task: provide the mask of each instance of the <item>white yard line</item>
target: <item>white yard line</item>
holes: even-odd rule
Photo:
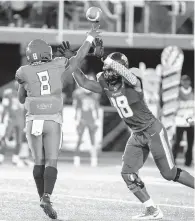
[[[61,194],[55,194],[56,197],[61,198],[67,198],[76,199],[87,200],[103,202],[118,203],[130,204],[135,205],[141,205],[141,203],[136,201],[132,201],[117,199],[106,198],[94,197],[89,197],[73,195],[67,195],[62,193],[66,193],[66,191],[60,190]],[[27,191],[8,189],[3,189],[5,190],[0,190],[0,192],[14,193],[25,194],[31,195],[35,195],[35,193],[31,191]],[[188,206],[168,204],[164,204],[160,203],[162,204],[157,204],[160,206],[176,208],[187,209],[194,209],[194,207],[192,206]],[[38,200],[30,200],[30,202],[38,202]],[[8,202],[6,199],[4,202]],[[26,200],[21,200],[24,201]],[[29,203],[29,200],[28,201]]]
[[[119,176],[115,175],[110,175],[106,176],[105,174],[103,175],[95,175],[89,174],[89,175],[69,174],[70,173],[64,174],[62,173],[58,178],[59,181],[64,181],[68,180],[70,182],[71,180],[76,181],[86,181],[90,183],[90,181],[92,182],[96,181],[97,182],[112,183],[116,182],[120,183],[124,183],[119,173]],[[153,176],[141,176],[142,180],[147,184],[145,185],[163,186],[182,187],[184,186],[182,184],[176,183],[172,181],[166,181],[165,179],[157,177],[156,178]],[[3,179],[10,180],[25,180],[25,181],[29,180],[33,180],[32,175],[28,174],[18,174],[16,177],[14,172],[13,174],[2,173],[1,176]]]
[[[89,197],[75,196],[67,195],[63,195],[63,197],[71,198],[82,199],[88,200],[101,201],[117,203],[135,204],[140,204],[141,206],[141,203],[136,201],[130,201],[126,200],[114,199],[105,198]],[[192,206],[182,206],[170,204],[159,204],[157,205],[168,207],[180,208],[187,209],[194,209],[194,207]]]

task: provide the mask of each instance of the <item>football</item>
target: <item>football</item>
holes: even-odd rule
[[[95,23],[100,21],[101,19],[102,14],[102,10],[100,8],[96,7],[91,7],[87,10],[86,15],[86,17],[88,21]]]

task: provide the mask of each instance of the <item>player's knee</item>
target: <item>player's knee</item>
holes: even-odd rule
[[[177,182],[180,176],[180,174],[182,171],[182,169],[178,168],[177,167],[176,175],[174,179],[172,180],[175,182]]]
[[[166,171],[161,171],[161,176],[162,174],[163,178],[169,181],[174,180],[176,176],[177,172],[177,168],[175,167],[170,170]]]
[[[141,179],[140,179],[136,173],[123,173],[122,171],[121,175],[127,186],[131,192],[135,193],[135,192],[139,191],[144,188],[144,184]]]
[[[44,176],[45,166],[46,165],[35,165],[33,169],[33,176],[35,179],[39,179],[43,177]]]

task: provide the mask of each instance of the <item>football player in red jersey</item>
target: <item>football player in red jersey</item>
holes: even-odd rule
[[[25,166],[24,162],[20,159],[19,155],[22,144],[23,136],[24,135],[23,130],[25,124],[24,119],[24,108],[22,104],[20,104],[17,98],[17,90],[18,86],[15,82],[14,84],[14,88],[9,88],[4,90],[2,103],[3,107],[2,119],[1,120],[3,124],[4,124],[6,128],[4,136],[1,139],[1,144],[0,157],[3,161],[6,147],[6,139],[10,139],[10,137],[14,134],[15,134],[16,140],[16,146],[14,150],[14,153],[12,157],[12,163],[17,166],[21,167]],[[6,120],[7,116],[9,118]]]
[[[79,88],[74,91],[73,96],[74,101],[76,110],[75,116],[75,120],[79,123],[77,125],[78,139],[75,152],[74,161],[74,165],[79,167],[80,163],[80,147],[85,129],[88,129],[90,137],[91,146],[90,150],[91,160],[91,166],[95,167],[98,164],[97,159],[97,149],[95,145],[95,136],[97,129],[97,124],[96,124],[98,117],[99,119],[98,110],[99,103],[98,100],[99,96],[98,96],[90,91],[82,88]]]
[[[40,205],[48,216],[53,219],[57,219],[57,212],[54,210],[50,201],[50,195],[52,194],[57,177],[57,165],[58,153],[62,143],[62,117],[63,101],[62,90],[63,82],[68,74],[73,73],[87,54],[95,38],[99,35],[98,26],[94,27],[89,31],[86,39],[75,55],[69,59],[62,57],[58,57],[52,60],[52,50],[51,46],[41,39],[37,39],[30,42],[26,50],[26,54],[29,65],[21,66],[16,73],[16,78],[19,83],[18,98],[21,103],[25,103],[25,107],[27,111],[26,118],[26,134],[29,146],[32,152],[35,163],[33,174],[34,178],[41,201]]]
[[[97,77],[97,81],[89,80],[81,71],[74,74],[74,78],[81,87],[96,93],[101,93],[104,91],[108,97],[111,103],[117,110],[120,116],[131,130],[132,134],[127,142],[123,157],[123,161],[121,174],[130,191],[145,205],[146,209],[145,213],[132,217],[133,220],[147,220],[145,219],[155,220],[163,218],[163,214],[159,207],[155,205],[147,191],[144,183],[140,178],[138,174],[140,168],[142,168],[147,158],[150,151],[151,151],[155,162],[162,176],[167,180],[174,181],[194,189],[194,177],[184,170],[176,167],[173,157],[165,128],[159,120],[157,120],[148,108],[144,100],[144,97],[142,83],[140,78],[141,74],[139,69],[135,68],[128,68],[128,58],[123,54],[118,52],[114,52],[107,57],[103,62],[104,64],[102,72],[98,73]]]

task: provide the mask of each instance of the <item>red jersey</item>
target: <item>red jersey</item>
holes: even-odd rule
[[[144,100],[144,96],[142,91],[138,92],[133,85],[123,82],[123,84],[121,88],[115,91],[111,91],[108,86],[103,77],[102,72],[98,74],[98,80],[101,86],[105,92],[111,103],[117,110],[120,116],[130,128],[132,130],[136,132],[141,131],[145,129],[155,121],[155,117],[154,116],[147,106]]]
[[[5,90],[3,94],[3,98],[2,102],[4,107],[5,107],[7,112],[8,112],[10,119],[15,120],[19,120],[23,119],[24,115],[24,106],[21,104],[20,103],[17,97],[17,91],[10,88],[9,88]]]
[[[56,58],[49,62],[34,64],[36,65],[31,65],[21,66],[16,73],[16,78],[19,82],[19,83],[23,84],[27,92],[27,97],[25,103],[25,107],[27,111],[27,120],[32,120],[36,119],[45,120],[53,120],[59,123],[62,123],[62,119],[63,99],[62,93],[63,83],[63,74],[65,70],[65,67],[68,62],[67,58],[61,57],[63,58]]]
[[[98,95],[93,93],[88,93],[84,91],[84,89],[79,90],[78,92],[76,89],[74,96],[75,101],[76,99],[76,108],[80,110],[81,112],[81,119],[85,120],[89,122],[93,122],[94,120],[98,118]]]

